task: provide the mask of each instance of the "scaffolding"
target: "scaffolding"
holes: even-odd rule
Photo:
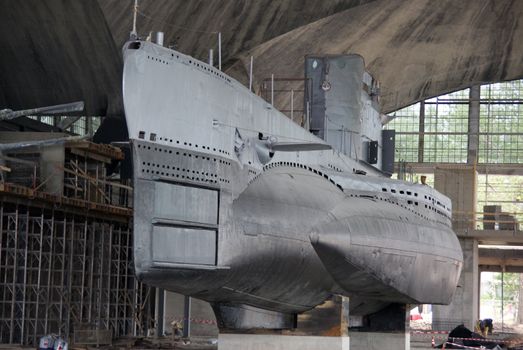
[[[83,141],[62,145],[64,157],[55,164],[52,171],[42,169],[43,149],[3,156],[6,171],[0,184],[0,343],[9,344],[36,345],[40,337],[49,334],[56,334],[71,340],[86,331],[109,334],[109,339],[123,336],[144,334],[151,322],[151,309],[148,304],[150,289],[135,279],[133,267],[133,243],[131,227],[132,209],[130,200],[132,189],[124,180],[112,181],[106,175],[106,165],[123,157],[119,149]],[[56,184],[48,185],[57,178],[62,179],[60,191],[56,191]],[[46,187],[55,191],[47,192]]]

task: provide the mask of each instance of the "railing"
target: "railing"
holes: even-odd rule
[[[261,97],[263,98],[281,112],[285,114],[292,120],[299,124],[303,127],[308,129],[310,122],[310,103],[313,99],[310,95],[312,90],[310,87],[311,79],[303,78],[286,78],[274,77],[264,79],[261,86]]]

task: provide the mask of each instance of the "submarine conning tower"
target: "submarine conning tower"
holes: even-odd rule
[[[348,55],[308,55],[305,59],[305,77],[307,81],[305,95],[305,110],[310,110],[309,121],[309,127],[311,132],[324,140],[335,149],[358,161],[372,166],[390,177],[394,170],[394,152],[395,134],[394,130],[383,130],[379,101],[379,83],[366,71],[363,57],[356,54]]]

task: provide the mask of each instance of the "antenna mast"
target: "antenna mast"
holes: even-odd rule
[[[133,23],[132,30],[130,34],[131,39],[135,39],[139,37],[138,36],[136,26],[137,19],[138,5],[138,0],[136,0],[134,1],[133,14]]]

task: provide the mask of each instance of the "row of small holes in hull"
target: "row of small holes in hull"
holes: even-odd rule
[[[157,163],[142,161],[142,173],[153,174],[179,179],[185,179],[213,183],[221,182],[222,183],[230,184],[230,180],[223,178],[218,178],[218,175],[209,172],[199,171],[202,169],[198,169],[181,168],[172,163]],[[196,159],[200,159],[204,161],[227,165],[227,166],[231,166],[230,162],[216,158],[193,154],[189,152],[178,151],[162,147],[149,146],[138,144],[137,147],[148,151],[171,154],[174,156],[179,156],[190,157]]]
[[[410,191],[399,190],[399,194],[403,195],[405,194],[408,196],[414,195],[412,196],[418,197],[418,193],[413,193]],[[450,219],[447,215],[437,209],[436,207],[430,206],[425,205],[425,207],[438,213],[445,216]],[[386,192],[390,191],[392,193],[397,193],[396,189],[392,189],[382,188],[382,192]],[[451,211],[445,206],[438,201],[437,200],[436,204],[449,212]],[[431,196],[424,195],[424,198],[430,200],[435,201],[435,199],[430,197]],[[418,202],[414,202],[410,200],[408,200],[408,204],[412,204],[413,203],[418,206]]]
[[[142,173],[159,175],[179,179],[183,179],[206,182],[211,183],[216,183],[220,182],[229,184],[231,182],[224,178],[218,178],[218,175],[210,173],[206,173],[184,168],[178,168],[162,165],[160,169],[160,164],[154,164],[154,163],[149,166],[143,161]]]
[[[216,162],[230,166],[231,166],[231,162],[219,159],[213,157],[209,157],[204,155],[193,154],[189,152],[177,151],[171,149],[159,147],[151,146],[147,146],[138,144],[138,148],[141,148],[149,150],[156,152],[165,153],[176,155],[180,155],[186,157],[194,157],[195,159],[199,159]]]
[[[175,144],[182,145],[190,147],[194,147],[195,149],[212,150],[213,152],[217,152],[226,155],[232,155],[228,151],[221,149],[204,145],[193,144],[192,142],[183,141],[170,139],[171,138],[159,137],[159,140]],[[155,133],[151,133],[150,136],[150,141],[155,142],[156,142],[157,136]],[[140,131],[139,134],[139,139],[145,139],[145,131]]]
[[[216,77],[224,80],[231,84],[231,79],[226,76],[219,71],[204,64],[197,61],[189,60],[188,63],[201,70],[214,75]],[[150,55],[148,55],[147,58],[153,61],[161,63],[167,65],[172,64],[167,61]],[[171,57],[174,58],[175,56],[172,52]],[[177,59],[179,59],[179,55],[176,55],[176,60]]]
[[[320,171],[313,168],[309,166],[302,164],[290,162],[277,162],[266,165],[264,168],[264,170],[281,166],[288,166],[295,167],[308,170],[327,179],[336,186],[343,191],[342,186],[336,183],[325,174]],[[374,199],[390,202],[389,203],[397,205],[412,212],[417,215],[427,220],[437,221],[430,218],[417,211],[414,210],[409,207],[398,202],[386,199],[377,196],[369,196]],[[407,200],[407,204],[417,206],[419,206],[419,202]],[[352,197],[360,197],[365,198],[370,197],[366,195],[349,195]],[[434,211],[443,216],[445,216],[441,212],[434,210]],[[250,182],[254,181],[258,177],[254,177]],[[417,193],[414,194],[417,196]]]

